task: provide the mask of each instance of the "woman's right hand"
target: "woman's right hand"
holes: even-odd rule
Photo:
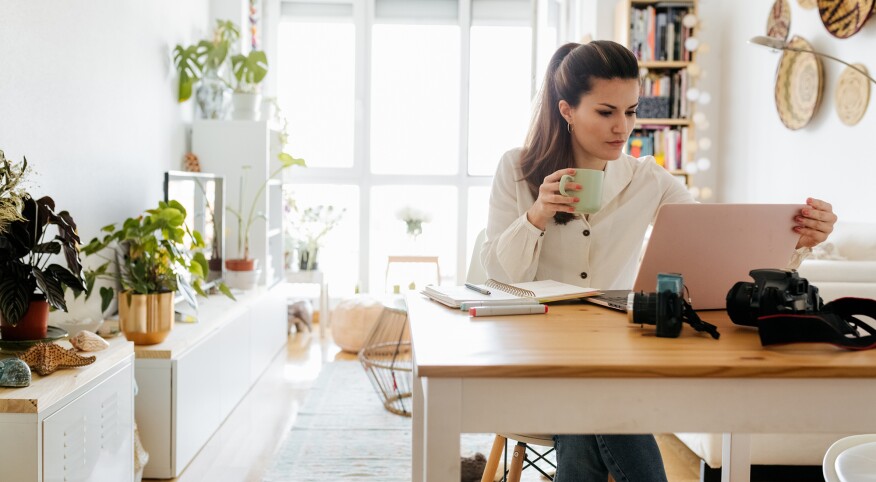
[[[552,219],[557,212],[562,212],[575,213],[573,203],[578,202],[579,198],[572,196],[565,196],[559,193],[559,188],[560,180],[563,175],[568,174],[574,176],[576,169],[570,168],[559,170],[545,177],[543,182],[539,188],[538,197],[533,205],[527,212],[527,218],[529,222],[538,228],[544,231],[550,219]],[[576,183],[566,183],[566,191],[579,190],[583,187]]]

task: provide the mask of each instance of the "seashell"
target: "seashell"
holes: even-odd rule
[[[98,335],[89,331],[83,330],[79,332],[69,340],[73,347],[81,351],[91,352],[103,350],[109,347],[109,343]]]
[[[31,370],[25,362],[17,358],[11,358],[0,360],[0,386],[7,387],[25,387],[30,385],[31,381]]]

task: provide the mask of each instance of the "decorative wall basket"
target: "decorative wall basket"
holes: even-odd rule
[[[849,38],[860,30],[867,21],[873,11],[876,0],[817,0],[817,4],[822,21],[829,33],[838,38]]]
[[[791,18],[791,9],[788,0],[775,0],[770,13],[767,24],[767,36],[779,39],[785,41],[789,33]]]
[[[839,77],[835,93],[835,101],[837,113],[841,121],[845,124],[851,126],[857,124],[861,119],[866,111],[869,102],[870,86],[870,81],[859,72],[847,66]],[[861,64],[853,64],[858,68],[867,73],[867,68]]]
[[[823,67],[821,58],[813,54],[790,51],[784,51],[779,63],[776,77],[775,94],[776,107],[780,118],[785,126],[792,130],[796,130],[806,126],[820,105],[824,81],[823,76]],[[813,50],[810,44],[799,36],[794,36],[788,45],[793,48],[808,50]]]

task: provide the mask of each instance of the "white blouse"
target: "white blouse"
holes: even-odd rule
[[[696,202],[686,188],[650,156],[637,159],[625,154],[606,164],[601,209],[587,219],[579,215],[563,226],[549,220],[544,232],[529,222],[525,214],[535,201],[524,179],[520,166],[521,148],[506,152],[501,159],[492,185],[485,241],[481,251],[481,259],[489,277],[507,283],[552,279],[584,287],[592,287],[603,290],[632,288],[645,233],[662,204]],[[801,248],[793,257],[788,267],[796,268],[810,250]]]
[[[488,222],[481,258],[489,277],[505,282],[520,282],[533,280],[552,279],[581,286],[602,289],[632,289],[640,252],[646,231],[662,204],[695,202],[686,188],[649,156],[639,159],[623,154],[617,160],[608,162],[605,169],[601,209],[587,218],[579,215],[563,226],[550,219],[544,232],[527,221],[526,212],[535,202],[523,177],[520,165],[521,148],[506,153],[500,161],[492,186]]]

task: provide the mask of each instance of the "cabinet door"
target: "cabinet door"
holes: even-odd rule
[[[286,300],[281,289],[276,288],[267,292],[252,304],[251,314],[252,334],[251,346],[252,358],[251,369],[253,382],[262,374],[281,347],[286,345],[287,337],[287,317]]]
[[[43,423],[43,472],[45,481],[83,480],[104,481],[133,481],[133,364],[129,363],[122,369],[45,419]]]
[[[224,355],[219,359],[219,370],[222,375],[220,379],[221,389],[221,418],[224,420],[245,395],[251,386],[250,369],[251,356],[250,351],[250,340],[251,336],[250,323],[250,311],[247,310],[232,321],[218,334]]]
[[[182,472],[196,454],[201,449],[221,423],[223,418],[221,414],[221,379],[224,375],[220,370],[220,359],[235,355],[223,352],[220,337],[214,333],[181,356],[175,363],[174,390],[176,394],[174,410],[174,430],[176,441],[174,467],[177,475]]]

